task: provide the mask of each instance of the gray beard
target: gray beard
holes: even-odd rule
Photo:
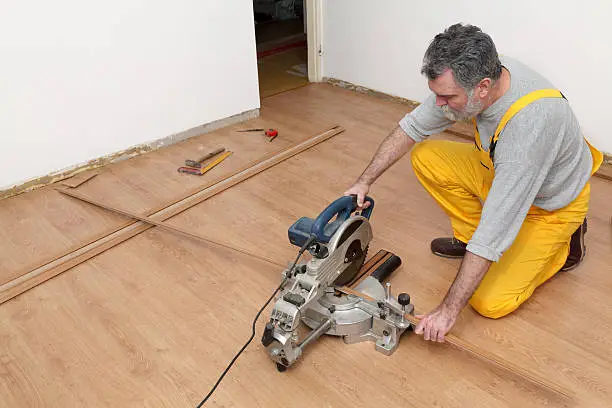
[[[451,121],[455,122],[460,120],[459,117],[460,112],[459,112],[448,107],[448,105],[444,105],[440,107],[445,117]]]
[[[454,122],[469,119],[477,115],[480,111],[482,106],[482,102],[475,102],[474,103],[470,95],[469,100],[467,105],[464,110],[460,111],[452,109],[446,105],[441,106],[441,110],[446,118]]]

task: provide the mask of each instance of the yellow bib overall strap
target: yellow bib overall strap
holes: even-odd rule
[[[489,154],[490,159],[492,162],[495,148],[500,135],[506,125],[512,118],[518,112],[531,103],[539,99],[546,98],[565,98],[560,91],[553,89],[543,89],[541,90],[537,90],[523,96],[513,103],[505,113],[498,125],[496,130],[490,141]],[[482,151],[482,145],[475,118],[473,118],[473,122],[475,130],[475,135],[477,143],[477,147]]]
[[[499,137],[506,125],[515,114],[534,101],[544,98],[561,98],[566,99],[564,95],[559,91],[554,89],[540,89],[532,92],[520,98],[511,105],[502,118],[493,136],[491,137],[489,151],[489,156],[492,166],[494,151]],[[592,154],[593,160],[592,174],[598,170],[603,161],[603,154],[592,146],[585,137],[585,140]],[[475,131],[476,147],[482,152],[484,153],[477,125],[476,119],[473,117],[473,122]],[[484,163],[482,164],[488,168]]]

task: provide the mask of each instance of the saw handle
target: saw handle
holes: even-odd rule
[[[318,216],[313,224],[311,231],[320,242],[328,242],[337,228],[331,228],[332,232],[330,234],[326,234],[325,228],[333,218],[337,215],[337,219],[333,222],[338,225],[339,225],[350,217],[350,216],[357,208],[357,198],[354,194],[350,196],[344,196],[334,201]],[[369,219],[374,206],[374,200],[370,197],[366,196],[364,200],[370,202],[370,206],[362,211],[361,215],[366,218]]]

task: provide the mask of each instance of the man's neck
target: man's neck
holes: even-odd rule
[[[504,67],[502,67],[502,72],[499,80],[495,84],[492,88],[490,95],[484,107],[483,111],[487,109],[500,99],[506,92],[510,87],[510,74],[508,70]]]

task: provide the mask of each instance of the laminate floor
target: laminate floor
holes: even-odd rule
[[[248,336],[255,313],[280,282],[281,268],[230,250],[211,247],[155,227],[0,305],[0,407],[194,407],[203,397]],[[395,354],[387,357],[375,351],[371,343],[347,345],[337,338],[323,337],[307,349],[301,361],[285,373],[278,373],[259,341],[270,307],[262,315],[255,340],[232,368],[207,407],[377,407],[400,406],[429,407],[512,407],[549,406],[606,407],[612,405],[612,341],[609,335],[612,325],[612,233],[609,201],[612,196],[612,183],[594,177],[587,243],[588,257],[578,269],[557,276],[536,291],[535,295],[514,314],[498,320],[484,319],[467,307],[452,332],[457,336],[557,384],[573,394],[571,403],[447,345],[425,343],[421,338],[407,332]],[[298,252],[287,240],[287,228],[301,216],[313,217],[341,194],[363,170],[380,142],[406,112],[406,106],[323,84],[313,84],[264,99],[260,118],[219,130],[109,167],[77,189],[95,200],[141,214],[149,214],[211,180],[338,123],[346,131],[172,218],[168,222],[260,254],[286,265]],[[404,264],[391,276],[392,292],[408,291],[418,312],[426,312],[438,304],[456,273],[460,261],[440,259],[429,252],[430,239],[451,233],[447,218],[418,183],[405,156],[375,184],[370,195],[377,201],[371,220],[374,233],[370,254],[384,248],[400,256]],[[55,258],[128,224],[131,220],[62,195],[50,187],[0,201],[0,283],[6,283]],[[203,178],[176,173],[182,161],[222,145],[236,153]],[[270,144],[260,135],[236,132],[240,127],[278,127],[281,135]]]

